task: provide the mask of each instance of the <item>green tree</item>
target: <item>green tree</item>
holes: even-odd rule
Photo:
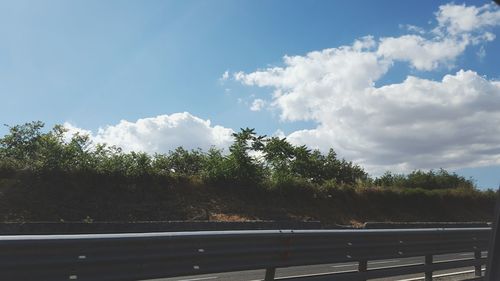
[[[40,121],[34,121],[20,125],[9,127],[9,133],[0,139],[0,152],[3,160],[18,168],[31,168],[26,165],[32,164],[38,157],[39,145],[39,141],[43,134],[42,129],[44,127],[44,123]]]
[[[325,164],[326,160],[324,154],[323,156],[319,150],[310,151],[305,145],[294,148],[294,153],[295,157],[291,164],[292,172],[296,175],[302,178],[306,179],[315,183],[321,183],[325,181]]]
[[[264,175],[264,170],[262,164],[258,161],[250,153],[260,152],[264,146],[263,141],[266,136],[259,136],[255,133],[255,129],[246,128],[237,133],[233,133],[234,142],[229,148],[230,153],[227,159],[228,163],[229,173],[228,177],[232,179],[234,183],[246,185],[259,184],[263,181]]]
[[[200,149],[188,151],[182,147],[177,147],[174,151],[170,151],[170,152],[167,156],[163,155],[162,156],[156,155],[154,162],[155,170],[160,170],[165,173],[172,174],[179,176],[190,176],[199,175],[203,167],[204,157],[205,157],[203,153]]]
[[[275,178],[283,177],[287,176],[291,174],[291,162],[293,161],[295,154],[294,148],[285,138],[271,137],[265,141],[262,150],[266,165],[271,171],[271,176]]]
[[[203,167],[201,172],[202,178],[205,182],[212,183],[225,183],[230,182],[232,178],[230,165],[228,157],[224,156],[221,150],[214,147],[211,147],[204,158]]]

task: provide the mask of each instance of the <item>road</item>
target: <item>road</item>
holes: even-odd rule
[[[182,277],[170,278],[152,279],[147,281],[260,281],[264,278],[265,270],[251,270],[249,271],[232,272]],[[278,268],[276,271],[276,277],[291,277],[324,273],[334,273],[357,270],[357,263],[348,263],[329,264],[317,265],[303,266],[284,268]],[[420,264],[424,262],[424,257],[417,257],[413,258],[409,258],[382,260],[368,262],[368,269],[372,269],[415,264]],[[454,260],[468,259],[473,257],[473,253],[460,253],[456,254],[440,255],[434,257],[434,262]],[[412,281],[423,280],[423,274],[414,274],[412,275],[399,276],[390,278],[384,278],[379,280],[397,280]],[[475,269],[472,267],[456,269],[435,272],[433,276],[438,277],[435,275],[446,277],[449,273],[460,272],[466,275],[468,271]],[[468,276],[474,276],[469,273]]]

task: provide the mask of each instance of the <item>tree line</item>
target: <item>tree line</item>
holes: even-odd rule
[[[258,135],[253,128],[245,128],[233,134],[233,142],[227,151],[213,147],[205,151],[198,149],[189,150],[179,147],[167,153],[148,154],[143,152],[124,152],[121,148],[102,143],[93,143],[87,135],[77,133],[69,137],[65,128],[58,124],[48,131],[44,130],[44,122],[35,121],[19,125],[9,126],[9,132],[0,139],[0,173],[4,174],[25,171],[39,173],[56,171],[66,173],[88,173],[133,178],[162,177],[196,179],[208,184],[215,184],[241,186],[255,186],[287,188],[291,186],[309,186],[326,187],[355,186],[392,188],[453,189],[475,189],[474,181],[442,169],[426,171],[417,170],[407,174],[396,174],[388,171],[382,176],[373,178],[360,166],[350,161],[340,158],[332,148],[326,153],[303,146],[293,145],[284,138]]]

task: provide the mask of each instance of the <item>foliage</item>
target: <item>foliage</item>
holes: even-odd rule
[[[256,152],[262,150],[264,136],[257,136],[254,129],[246,128],[237,133],[233,133],[234,142],[229,148],[229,154],[226,159],[228,168],[226,178],[231,182],[236,184],[251,185],[261,184],[264,176],[264,172],[262,164],[251,155],[252,152]]]
[[[0,138],[0,221],[81,221],[90,223],[101,220],[180,220],[206,218],[212,214],[228,214],[241,213],[246,217],[262,219],[319,219],[324,222],[341,223],[366,220],[446,221],[490,219],[497,194],[493,191],[478,191],[471,180],[441,169],[436,171],[415,171],[406,175],[388,172],[375,179],[370,178],[363,168],[338,156],[332,148],[326,153],[289,143],[285,138],[259,136],[254,129],[245,128],[233,135],[234,141],[227,151],[212,147],[207,151],[179,148],[164,154],[149,154],[141,152],[126,152],[115,146],[92,143],[88,136],[77,134],[71,136],[62,126],[57,126],[45,132],[43,122],[33,122],[9,127],[9,133]]]
[[[179,147],[169,153],[149,155],[143,152],[124,152],[121,148],[104,144],[93,144],[88,136],[79,134],[69,135],[63,126],[57,125],[48,132],[43,132],[44,122],[36,121],[20,125],[9,127],[9,133],[0,139],[0,173],[16,171],[84,173],[121,176],[132,178],[163,177],[176,178],[198,178],[207,183],[237,186],[264,186],[280,189],[315,186],[324,189],[333,186],[347,186],[370,188],[374,186],[408,188],[414,189],[419,188],[432,190],[439,189],[475,189],[473,181],[442,169],[435,171],[415,171],[407,175],[387,173],[373,180],[368,175],[362,167],[344,159],[340,159],[332,148],[325,154],[318,150],[312,150],[305,146],[295,146],[284,138],[260,136],[253,129],[245,128],[233,134],[234,142],[230,145],[228,153],[216,148],[212,148],[205,152],[200,149],[189,150]]]
[[[379,186],[388,187],[394,187],[419,188],[431,190],[440,189],[472,189],[476,188],[472,179],[467,179],[454,173],[450,173],[443,169],[426,171],[417,170],[407,175],[399,174],[394,174],[388,171],[378,178],[374,179],[374,183]]]
[[[205,159],[205,156],[201,150],[193,150],[189,151],[181,147],[178,147],[167,155],[163,154],[155,154],[152,162],[153,169],[156,173],[167,174],[181,176],[191,176],[198,175],[201,171],[203,167],[203,163]]]

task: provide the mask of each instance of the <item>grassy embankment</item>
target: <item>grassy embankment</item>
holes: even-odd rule
[[[268,189],[263,187],[219,186],[207,185],[195,180],[160,178],[162,177],[136,178],[82,174],[55,173],[35,174],[21,172],[0,175],[0,221],[140,221],[163,220],[215,220],[230,221],[253,220],[319,220],[325,223],[348,224],[369,221],[480,221],[491,220],[493,213],[495,194],[491,192],[451,189],[439,190],[369,187],[334,187],[327,189],[313,188],[309,186]]]
[[[0,221],[88,221],[215,220],[231,221],[252,220],[319,220],[325,223],[353,224],[368,221],[479,221],[490,220],[493,214],[495,193],[491,191],[478,191],[472,180],[443,170],[433,171],[415,171],[406,175],[388,173],[373,179],[360,166],[339,158],[332,148],[327,154],[301,146],[295,146],[280,138],[259,136],[250,128],[234,134],[234,142],[226,152],[213,148],[208,151],[177,149],[167,154],[126,153],[115,147],[92,143],[87,136],[75,135],[68,139],[63,127],[57,126],[47,132],[43,132],[43,122],[34,122],[10,127],[10,132],[0,139]]]

